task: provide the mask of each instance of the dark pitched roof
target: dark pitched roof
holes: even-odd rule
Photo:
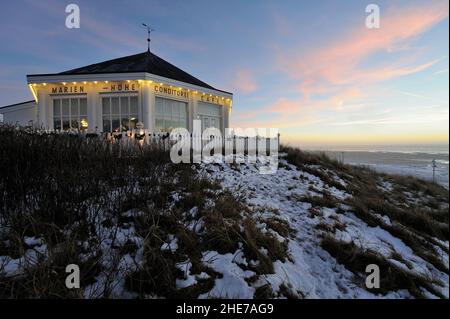
[[[76,75],[93,74],[122,73],[145,72],[164,77],[183,82],[214,90],[221,91],[198,79],[161,58],[148,51],[143,53],[128,56],[90,65],[83,67],[74,69],[59,73],[56,75]],[[231,93],[224,91],[221,92],[232,94]]]
[[[24,104],[29,104],[27,103],[35,102],[35,100],[30,100],[28,101],[22,102],[9,105],[4,106],[0,106],[0,109],[3,109],[16,106]]]

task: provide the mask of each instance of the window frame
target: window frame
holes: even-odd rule
[[[100,99],[101,113],[101,123],[103,132],[123,132],[135,129],[140,117],[139,96],[136,92],[135,94],[109,94],[101,95]],[[104,99],[109,100],[109,113],[105,115],[104,108]],[[113,111],[113,99],[118,99],[118,113]],[[127,99],[127,112],[122,113],[123,108],[122,103],[123,99]],[[136,103],[135,105],[136,109],[135,108],[136,113],[132,113],[132,99],[135,99]],[[115,122],[118,121],[119,130],[115,129],[113,123],[117,123]],[[123,125],[123,120],[127,120],[128,126]],[[109,127],[105,126],[105,121],[109,122]],[[104,128],[109,128],[109,130]]]
[[[188,129],[189,125],[189,103],[185,101],[163,97],[155,96],[155,129],[163,132],[167,132],[174,128],[182,127]],[[162,101],[162,110],[158,110],[158,100]],[[183,105],[176,110],[175,105],[179,106]],[[162,120],[162,125],[157,124]],[[168,112],[169,108],[170,104],[170,112]],[[181,110],[184,108],[184,112]]]
[[[89,128],[88,113],[87,96],[84,95],[80,96],[56,96],[52,97],[51,101],[52,105],[53,130],[65,131],[76,130],[83,131]],[[63,101],[68,101],[67,108],[67,113],[63,113]],[[83,100],[85,101],[86,113],[81,112],[82,103],[80,102]],[[76,99],[76,114],[71,114],[75,112],[73,112],[73,108],[72,101]],[[81,123],[84,119],[88,125],[88,126],[83,128]],[[58,102],[58,112],[56,112],[56,102]],[[66,120],[68,124],[68,127],[64,129]],[[72,123],[77,123],[76,128]],[[59,121],[59,126],[55,124]]]

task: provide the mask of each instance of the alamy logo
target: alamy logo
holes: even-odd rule
[[[368,264],[366,268],[366,273],[368,273],[365,283],[367,288],[370,289],[379,289],[380,287],[380,270],[378,265],[374,264]]]
[[[370,4],[366,6],[366,10],[364,11],[369,14],[366,18],[365,24],[368,29],[379,29],[380,27],[380,8],[378,5],[374,4]]]
[[[68,14],[66,18],[65,24],[67,28],[72,29],[76,28],[76,29],[80,28],[80,9],[78,5],[76,4],[70,4],[66,6],[65,11]]]
[[[66,273],[70,273],[69,274],[66,278],[65,283],[67,288],[70,289],[76,289],[80,288],[80,270],[78,265],[74,264],[70,264],[66,266]]]
[[[279,146],[278,129],[274,128],[256,128],[238,129],[226,128],[224,137],[218,128],[211,127],[201,131],[201,120],[193,120],[193,134],[184,128],[176,128],[171,131],[170,135],[170,139],[175,142],[170,151],[170,159],[174,163],[256,163],[260,174],[273,174],[277,171],[278,165],[278,150]]]

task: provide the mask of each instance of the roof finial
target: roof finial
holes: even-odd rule
[[[141,24],[147,29],[147,36],[148,34],[147,38],[148,48],[148,52],[150,52],[150,43],[151,41],[150,36],[151,32],[155,31],[155,30],[151,28],[151,27],[144,23]]]

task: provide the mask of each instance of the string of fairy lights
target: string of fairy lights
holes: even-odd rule
[[[202,92],[198,90],[184,89],[181,87],[168,84],[151,80],[127,80],[124,82],[130,83],[134,81],[141,85],[142,84],[154,84],[160,87],[164,88],[168,88],[175,91],[184,91],[195,96],[199,95],[209,97],[210,99],[215,98],[218,102],[223,101],[221,102],[228,104],[231,108],[232,104],[232,100],[229,98],[217,95],[212,94],[207,92]],[[63,82],[41,83],[30,83],[29,86],[30,89],[36,102],[38,101],[37,93],[35,89],[41,86],[45,87],[48,85],[54,85],[61,84],[65,86],[69,84],[76,85],[81,84],[85,85],[92,84],[96,85],[100,83],[108,84],[109,83],[120,83],[122,82],[104,80],[106,81],[84,81],[76,82],[78,81],[68,82]]]

